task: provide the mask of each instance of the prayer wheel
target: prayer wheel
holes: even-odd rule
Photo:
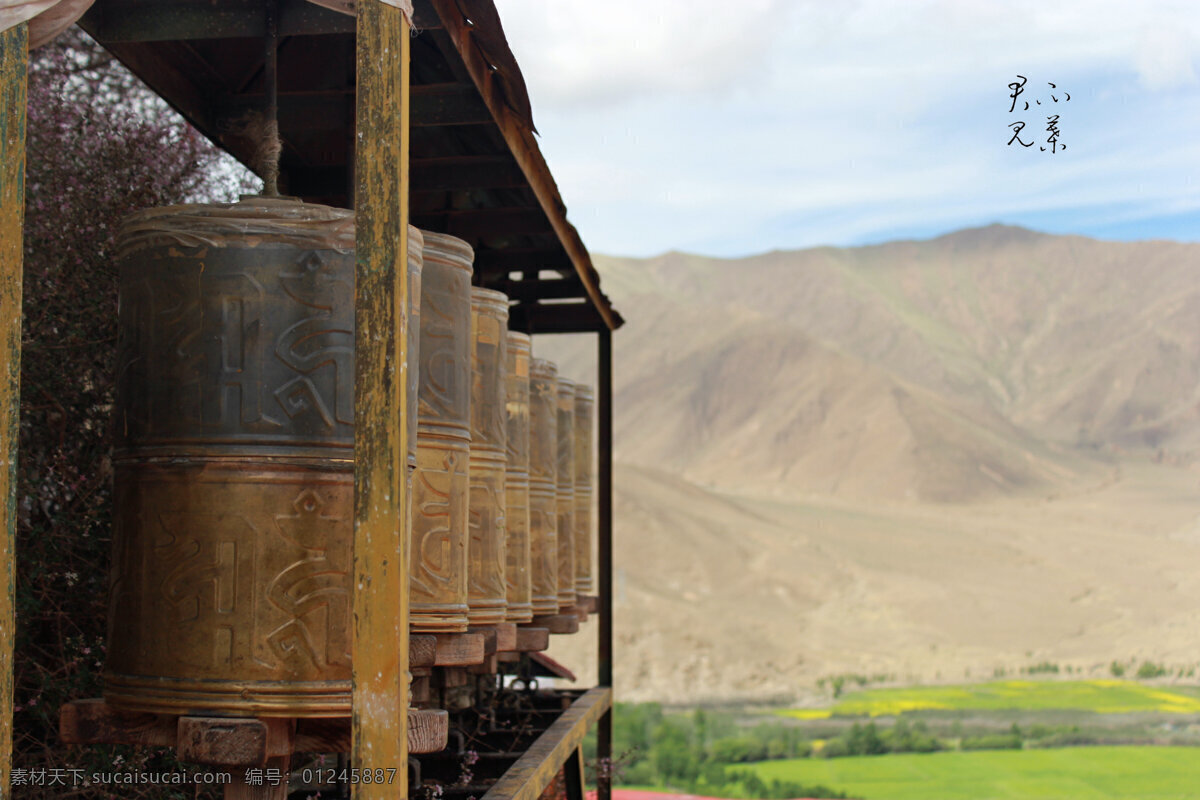
[[[592,555],[592,499],[593,495],[592,446],[594,395],[591,386],[577,384],[575,391],[574,424],[574,456],[575,462],[574,529],[576,590],[581,595],[590,594],[593,590]]]
[[[350,714],[354,407],[354,217],[349,211],[284,199],[251,198],[235,204],[174,206],[143,211],[126,220],[120,235],[113,553],[105,698],[115,708],[156,713],[307,717]]]
[[[469,532],[468,555],[468,619],[471,625],[491,625],[505,622],[507,590],[506,582],[505,501],[507,419],[505,410],[506,390],[508,297],[500,292],[475,286],[471,291],[472,331],[471,343],[472,355]]]
[[[461,632],[467,629],[467,552],[469,489],[471,362],[471,284],[473,251],[468,244],[454,237],[425,231],[421,280],[417,454],[417,466],[413,481],[410,562],[410,629],[421,632]]]
[[[530,436],[530,337],[523,333],[509,332],[507,338],[506,379],[506,473],[505,496],[506,561],[505,570],[507,605],[506,621],[520,623],[532,621],[529,490]]]
[[[557,513],[558,422],[556,389],[557,369],[551,361],[533,358],[530,364],[530,439],[529,484],[530,547],[532,610],[535,615],[552,615],[557,613],[559,603]]]
[[[576,605],[576,589],[574,527],[574,505],[575,465],[574,448],[575,432],[574,427],[575,385],[572,381],[559,377],[556,385],[557,441],[557,465],[556,488],[557,527],[558,535],[557,558],[558,567],[557,596],[560,609],[566,609]]]

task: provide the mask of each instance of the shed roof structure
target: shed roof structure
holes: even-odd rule
[[[507,42],[493,0],[415,0],[411,49],[410,222],[418,227],[460,237],[475,248],[476,283],[505,292],[518,303],[511,311],[513,328],[532,333],[585,332],[618,328],[624,321],[601,290],[600,281],[539,148],[524,79]],[[79,21],[84,28],[214,142],[253,169],[257,143],[244,135],[246,114],[265,107],[264,13],[260,0],[101,0]],[[278,11],[278,120],[283,147],[280,165],[280,191],[307,200],[345,208],[352,204],[356,79],[354,18],[304,0],[280,0]]]
[[[496,632],[489,661],[444,660],[441,646],[400,634],[408,629],[407,427],[396,423],[405,416],[409,355],[408,283],[404,278],[409,224],[465,239],[475,250],[475,282],[511,296],[510,328],[533,334],[595,333],[598,350],[596,398],[599,686],[587,692],[534,697],[528,713],[538,737],[519,746],[502,727],[490,731],[512,762],[483,797],[534,800],[561,774],[571,800],[583,800],[582,740],[589,727],[599,726],[598,756],[611,756],[612,650],[611,609],[611,333],[624,321],[601,290],[600,281],[539,150],[525,86],[492,0],[415,0],[410,18],[406,0],[96,0],[79,24],[211,140],[253,169],[260,140],[246,133],[247,114],[263,111],[277,119],[282,146],[278,185],[282,193],[356,211],[354,420],[353,709],[350,720],[302,720],[126,714],[98,699],[73,702],[62,710],[64,740],[74,743],[124,742],[176,747],[181,758],[207,764],[280,766],[295,752],[348,752],[354,769],[400,771],[398,785],[358,782],[349,786],[358,799],[407,797],[408,753],[433,753],[446,741],[446,717],[410,709],[409,673],[453,664],[456,679],[497,673]],[[0,677],[0,795],[6,794],[11,754],[14,531],[21,344],[20,311],[26,77],[32,15],[57,3],[75,14],[92,0],[0,0],[0,8],[28,6],[12,19],[0,14],[0,254],[0,451],[9,467],[0,471],[0,585]],[[245,780],[225,797],[279,799],[288,788],[253,786]],[[485,635],[469,633],[483,658]]]

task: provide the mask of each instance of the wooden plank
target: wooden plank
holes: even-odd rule
[[[15,626],[15,557],[17,452],[19,431],[19,396],[21,349],[22,273],[27,77],[27,24],[21,23],[0,34],[0,352],[3,364],[0,380],[0,797],[8,797],[13,739],[12,726],[14,680],[13,669]]]
[[[521,318],[532,333],[573,333],[599,331],[604,328],[605,322],[591,303],[571,303],[522,303],[513,307],[512,315]]]
[[[411,164],[410,187],[414,192],[501,188],[516,188],[526,186],[524,175],[510,156],[462,156],[429,158],[414,160]]]
[[[487,249],[481,248],[477,250],[474,265],[477,272],[494,273],[505,273],[517,270],[565,270],[573,272],[574,268],[569,258],[561,248],[534,247],[528,248],[513,248]]]
[[[549,648],[549,630],[543,627],[529,626],[519,626],[517,633],[517,641],[516,650],[522,652],[540,652]]]
[[[416,635],[410,634],[409,639],[409,663],[410,669],[421,667],[431,667],[436,664],[437,640],[436,636],[431,634]]]
[[[586,300],[586,291],[583,285],[573,273],[570,278],[554,279],[523,280],[517,281],[509,280],[498,286],[511,300],[527,302],[550,299],[577,299]]]
[[[411,125],[415,127],[436,127],[491,124],[492,120],[490,112],[472,86],[454,83],[413,85],[412,89]]]
[[[255,4],[217,4],[209,0],[174,0],[170,4],[143,0],[107,0],[94,6],[84,15],[83,25],[101,44],[179,40],[242,38],[262,39],[265,35],[265,22],[262,6]],[[284,36],[353,33],[355,29],[355,18],[328,10],[305,0],[283,0],[279,10],[279,35]]]
[[[550,634],[570,634],[577,633],[579,629],[579,618],[575,614],[565,613],[555,615],[535,616],[532,621],[533,625],[547,629]]]
[[[496,648],[497,652],[508,652],[516,649],[517,637],[517,627],[515,623],[508,622],[496,625],[497,639]]]
[[[357,7],[356,238],[355,511],[353,631],[352,767],[362,770],[395,769],[396,783],[353,784],[352,796],[358,800],[407,798],[408,628],[408,532],[405,525],[407,426],[395,423],[405,415],[408,361],[406,353],[408,173],[409,26],[400,10],[377,0],[360,0]]]
[[[470,632],[457,634],[435,634],[437,640],[434,666],[467,666],[480,663],[484,660],[486,653],[486,643],[483,634]]]
[[[566,762],[579,748],[588,729],[611,707],[612,697],[611,688],[598,687],[587,692],[568,708],[530,747],[520,759],[491,787],[481,800],[536,800]]]
[[[492,655],[497,651],[498,645],[498,634],[497,629],[493,626],[481,626],[469,628],[468,633],[472,633],[483,637],[485,655]]]
[[[550,232],[550,225],[541,209],[534,207],[504,207],[425,212],[414,216],[414,224],[421,228],[461,237],[492,236],[504,236]]]

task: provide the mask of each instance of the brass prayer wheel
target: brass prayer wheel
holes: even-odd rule
[[[474,286],[471,290],[472,330],[471,343],[472,354],[469,533],[468,552],[468,619],[471,625],[491,625],[505,622],[507,589],[505,579],[505,492],[507,421],[505,412],[508,299],[502,292]]]
[[[577,383],[575,390],[574,423],[574,458],[575,462],[574,529],[576,592],[585,596],[593,591],[592,554],[592,499],[593,495],[592,446],[594,398],[592,387]]]
[[[559,377],[556,390],[557,436],[557,461],[556,494],[558,543],[557,551],[558,573],[558,603],[562,610],[576,605],[576,588],[574,528],[574,504],[575,465],[574,448],[575,432],[574,427],[575,385],[572,381]]]
[[[284,199],[251,198],[235,204],[173,206],[142,211],[124,222],[118,245],[119,291],[113,547],[105,698],[114,707],[151,713],[305,717],[346,715],[350,713],[354,406],[354,217],[349,211]]]
[[[535,615],[552,615],[558,612],[558,561],[557,508],[558,424],[556,388],[557,368],[552,362],[534,357],[530,364],[530,442],[529,487],[530,542],[532,610]]]
[[[467,629],[467,540],[469,489],[471,361],[471,310],[470,287],[473,251],[464,241],[448,235],[425,231],[421,280],[417,454],[417,468],[414,475],[410,559],[410,628],[422,632],[461,632]]]
[[[510,331],[507,336],[506,381],[506,474],[505,497],[506,558],[505,573],[507,601],[506,621],[520,623],[532,621],[529,490],[530,438],[530,370],[531,344],[529,335]]]

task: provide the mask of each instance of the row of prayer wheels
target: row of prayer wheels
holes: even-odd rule
[[[591,592],[591,389],[557,376],[554,364],[531,356],[530,336],[508,330],[508,298],[498,291],[470,286],[472,252],[467,244],[451,236],[425,232],[421,276],[421,312],[415,450],[410,588],[410,627],[419,632],[461,632],[472,626],[530,622],[536,615],[551,615],[576,605],[577,595]]]
[[[159,713],[302,717],[349,716],[354,466],[354,212],[280,199],[251,198],[232,205],[173,206],[141,212],[127,221],[121,235],[113,555],[105,697],[114,707]],[[410,228],[407,276],[410,298],[408,407],[403,421],[409,432],[410,631],[452,633],[500,623],[524,623],[571,608],[591,590],[592,390],[557,376],[554,363],[532,357],[529,336],[508,330],[508,299],[500,292],[471,286],[473,250],[460,239]]]

